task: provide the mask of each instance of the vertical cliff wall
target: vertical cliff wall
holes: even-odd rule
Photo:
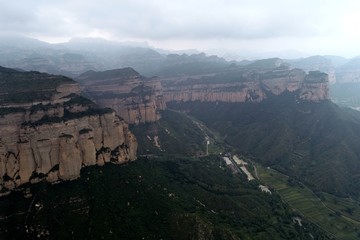
[[[63,80],[58,76],[37,73],[3,72],[6,70],[0,69],[0,86],[10,81],[18,87],[4,91],[0,92],[1,103],[0,112],[0,190],[5,191],[16,187],[24,183],[45,180],[51,182],[74,179],[80,176],[81,167],[97,164],[102,165],[107,162],[124,163],[136,159],[137,140],[129,130],[127,123],[116,115],[113,110],[100,108],[88,99],[79,96],[79,85],[69,79]]]
[[[157,121],[161,116],[159,111],[165,109],[166,105],[163,98],[162,87],[159,78],[145,78],[131,68],[126,68],[100,72],[89,71],[81,75],[76,79],[80,82],[83,91],[87,96],[98,104],[103,107],[109,107],[113,109],[127,122],[131,124],[136,124]]]
[[[274,95],[278,95],[287,91],[292,92],[296,92],[299,100],[306,101],[320,101],[329,99],[328,93],[329,89],[328,74],[317,72],[309,72],[307,75],[304,70],[296,69],[292,69],[288,67],[280,67],[271,70],[253,69],[247,69],[245,68],[234,71],[224,72],[217,74],[202,76],[193,76],[174,78],[166,78],[162,79],[164,90],[164,98],[166,102],[176,101],[179,102],[193,101],[214,102],[260,102],[269,97]]]

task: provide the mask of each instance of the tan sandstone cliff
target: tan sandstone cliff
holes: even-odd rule
[[[113,109],[128,123],[133,124],[152,122],[159,120],[161,116],[159,111],[165,109],[166,105],[163,98],[162,87],[159,78],[145,78],[131,68],[125,68],[100,72],[89,71],[81,75],[76,79],[80,82],[82,89],[87,96],[99,105],[103,107],[109,107]]]
[[[41,97],[33,96],[31,101],[26,101],[15,92],[7,92],[7,97],[2,98],[0,110],[0,190],[12,189],[24,183],[31,182],[36,182],[44,179],[50,182],[75,179],[80,176],[80,169],[85,166],[98,164],[102,166],[105,162],[122,163],[136,159],[137,140],[129,130],[127,123],[116,115],[113,110],[99,108],[95,104],[79,95],[79,86],[72,81],[63,82],[59,81],[47,90],[49,94]],[[44,82],[52,81],[53,75],[34,73],[29,77],[29,73],[14,73],[13,81],[21,80],[25,81],[31,78],[33,82],[40,78],[44,80],[37,83],[35,88],[42,89]],[[16,91],[26,94],[35,90],[30,87],[21,89],[20,84]],[[5,79],[13,76],[0,72],[0,84],[4,83]]]
[[[328,99],[328,74],[317,72],[310,72],[307,75],[304,70],[296,69],[292,69],[288,67],[278,67],[280,68],[269,70],[240,70],[226,73],[203,76],[194,76],[177,78],[162,79],[164,89],[163,94],[166,102],[174,101],[179,102],[193,101],[214,102],[260,102],[272,95],[278,95],[286,91],[298,93],[298,99],[305,101],[319,101]]]

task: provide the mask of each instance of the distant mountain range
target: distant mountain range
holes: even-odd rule
[[[141,74],[150,77],[156,75],[167,74],[166,72],[173,74],[174,70],[180,73],[182,68],[192,67],[196,70],[202,63],[207,64],[207,67],[218,69],[232,64],[245,65],[255,61],[228,61],[215,55],[209,56],[194,50],[174,51],[152,48],[147,43],[113,42],[102,39],[81,38],[73,39],[67,43],[55,44],[51,44],[34,39],[16,36],[0,36],[0,65],[6,67],[40,71],[55,74],[61,74],[74,77],[88,70],[102,71],[126,67],[132,67]],[[294,67],[300,68],[309,71],[317,70],[325,72],[330,75],[330,83],[356,82],[360,82],[360,58],[348,59],[338,56],[310,56],[312,57],[288,59],[284,58],[283,61]]]
[[[250,66],[255,62],[260,63],[254,60],[228,61],[223,58],[214,55],[210,56],[195,50],[181,51],[171,51],[152,48],[146,43],[134,43],[128,42],[122,43],[109,41],[102,39],[80,38],[72,40],[66,43],[52,44],[25,37],[0,35],[0,65],[9,68],[44,72],[54,74],[59,74],[74,78],[87,71],[104,71],[127,67],[131,67],[144,76],[149,77],[158,76],[163,77],[197,75],[219,73],[238,66]],[[319,70],[328,74],[330,83],[330,97],[334,102],[343,106],[360,109],[360,97],[354,89],[360,88],[360,57],[348,59],[338,56],[324,55],[326,56],[312,56],[304,58],[286,59],[277,58],[278,63],[305,70],[306,72]],[[341,85],[346,82],[346,86]]]

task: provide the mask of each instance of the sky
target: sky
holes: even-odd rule
[[[246,55],[258,52],[276,53],[287,52],[294,52],[312,55],[317,54],[326,55],[341,55],[347,57],[352,57],[360,55],[360,1],[356,0],[183,0],[104,0],[21,0],[11,1],[0,0],[0,32],[7,34],[20,34],[53,43],[64,42],[76,37],[86,37],[103,38],[114,41],[133,41],[146,42],[150,45],[158,48],[179,50],[184,49],[197,49],[201,51],[211,50],[215,51],[241,52]]]

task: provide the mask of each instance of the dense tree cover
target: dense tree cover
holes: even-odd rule
[[[349,109],[343,109],[329,101],[315,102],[300,102],[295,99],[296,93],[286,93],[278,97],[272,97],[260,103],[202,103],[198,102],[174,104],[168,106],[180,109],[185,109],[211,127],[222,133],[227,143],[237,148],[245,154],[249,154],[257,158],[261,162],[306,183],[313,189],[320,191],[325,191],[340,196],[358,196],[360,191],[359,177],[360,167],[360,113]]]
[[[210,157],[199,159],[161,157],[154,159],[142,159],[125,166],[107,165],[103,167],[90,167],[82,170],[81,179],[52,186],[45,183],[40,183],[31,187],[32,197],[26,198],[18,192],[0,199],[1,218],[0,237],[6,239],[31,239],[37,236],[53,239],[143,239],[220,239],[306,239],[310,237],[309,233],[322,239],[326,239],[323,233],[309,223],[305,223],[305,227],[300,227],[292,221],[293,215],[276,194],[271,195],[263,193],[256,186],[239,175],[233,175],[224,168],[218,168],[218,157]]]

